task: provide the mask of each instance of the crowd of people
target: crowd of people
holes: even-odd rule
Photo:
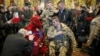
[[[46,4],[45,8],[39,7],[41,6],[36,6],[32,7],[30,3],[25,4],[25,6],[23,7],[18,7],[17,4],[12,4],[12,5],[5,8],[5,6],[1,5],[0,6],[0,48],[1,56],[72,56],[72,53],[76,51],[78,47],[80,49],[82,49],[84,47],[87,51],[88,49],[88,55],[93,56],[95,56],[100,55],[99,53],[100,41],[100,22],[99,24],[100,18],[100,6],[98,3],[97,7],[82,5],[78,5],[78,3],[74,3],[74,8],[69,9],[67,8],[66,7],[63,1],[59,1],[57,4],[57,8],[53,7],[52,3],[50,2],[46,3]]]

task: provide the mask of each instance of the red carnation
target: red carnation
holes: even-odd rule
[[[86,17],[87,22],[88,21],[91,21],[92,19],[92,17]]]
[[[20,20],[20,18],[13,18],[12,21],[12,23],[18,23]]]

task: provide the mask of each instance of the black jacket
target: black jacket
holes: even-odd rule
[[[68,23],[72,21],[72,16],[70,15],[72,15],[70,11],[66,9],[64,9],[63,11],[62,9],[62,13],[60,9],[58,13],[59,15],[58,14],[59,17],[61,22],[65,23],[66,24],[70,24]]]
[[[32,48],[32,42],[25,39],[21,34],[17,33],[18,34],[13,34],[8,36],[5,41],[2,51],[2,55],[0,56],[24,56],[23,53],[23,52],[31,52]],[[24,54],[25,54],[26,53],[24,53]]]

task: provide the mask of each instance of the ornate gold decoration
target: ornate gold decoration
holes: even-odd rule
[[[39,0],[29,0],[29,2],[30,2],[32,6],[37,6],[39,4]]]
[[[18,6],[23,7],[24,5],[24,0],[17,0],[17,2]]]
[[[5,7],[6,6],[10,6],[10,0],[4,0]]]

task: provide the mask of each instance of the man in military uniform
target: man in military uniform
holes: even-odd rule
[[[87,44],[86,45],[91,48],[94,48],[90,50],[93,52],[89,55],[94,56],[100,56],[100,52],[99,54],[100,50],[99,52],[100,48],[100,22],[99,24],[100,20],[100,16],[99,16],[95,18],[91,21],[90,29],[90,33],[89,37],[87,41]]]
[[[89,47],[89,54],[92,56],[100,56],[100,50],[99,52],[100,48],[100,22],[99,24],[100,20],[100,5],[96,8],[95,13],[96,11],[96,17],[91,21],[90,28],[90,34],[88,39],[87,42],[86,46]]]
[[[49,27],[48,32],[47,30],[47,34],[48,38],[46,38],[50,41],[49,46],[49,55],[52,56],[56,56],[56,52],[60,53],[59,54],[59,56],[66,56],[67,53],[68,55],[68,52],[73,53],[69,51],[71,51],[71,48],[74,48],[72,49],[76,48],[76,43],[75,38],[73,33],[69,27],[62,23],[60,23],[59,18],[56,16],[55,15],[52,19],[52,22],[53,26]],[[69,55],[70,55],[70,54],[69,53]]]
[[[43,29],[44,32],[48,29],[46,28],[50,26],[51,17],[49,16],[52,16],[54,12],[53,9],[52,3],[51,2],[47,2],[49,3],[46,3],[46,7],[43,11],[41,15],[41,19],[43,23],[43,27],[44,31]]]

